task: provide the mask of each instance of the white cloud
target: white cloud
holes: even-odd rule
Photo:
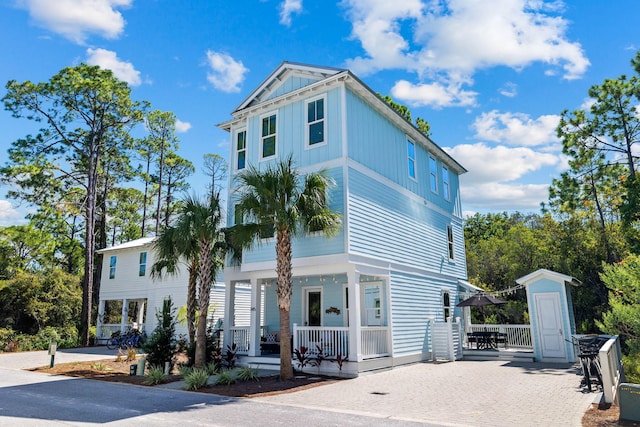
[[[428,84],[413,84],[405,80],[400,80],[391,88],[391,93],[394,98],[404,101],[415,107],[425,106],[428,105],[434,108],[439,108],[453,106],[469,106],[474,105],[477,94],[476,92],[462,90],[460,84],[450,84],[446,86],[436,82]]]
[[[479,115],[472,125],[476,132],[475,137],[479,139],[515,146],[539,146],[560,143],[555,131],[561,117],[557,115],[544,115],[532,120],[529,115],[520,113],[500,113],[496,110]]]
[[[132,63],[120,60],[117,56],[115,52],[99,48],[95,49],[89,48],[87,51],[87,64],[92,65],[97,65],[104,69],[110,69],[117,78],[126,82],[132,86],[139,86],[142,82],[140,76],[140,72],[135,69]]]
[[[249,70],[245,67],[241,61],[234,60],[230,55],[223,53],[208,50],[207,53],[208,64],[211,69],[207,75],[207,79],[215,88],[225,92],[240,92],[240,86],[243,82],[246,74]]]
[[[280,23],[288,27],[291,25],[292,15],[295,14],[299,14],[303,12],[302,0],[284,0],[280,6]]]
[[[434,89],[457,85],[460,92],[465,93],[459,86],[473,84],[472,76],[477,70],[500,66],[506,66],[518,70],[537,62],[546,64],[550,72],[561,71],[565,79],[581,78],[589,64],[580,44],[569,40],[566,35],[568,22],[558,14],[562,4],[527,0],[493,0],[489,8],[485,2],[474,0],[413,0],[399,1],[377,0],[344,0],[348,18],[352,24],[352,38],[360,41],[366,55],[347,60],[346,65],[356,73],[364,75],[386,69],[402,69],[417,73],[421,80],[428,78],[436,83],[426,85]],[[425,91],[420,104],[427,105],[434,99],[431,91]],[[501,90],[506,97],[514,91]],[[466,105],[460,101],[451,105]]]
[[[9,201],[5,200],[0,200],[0,226],[7,226],[14,225],[19,223],[24,219],[22,214],[15,209]]]
[[[120,36],[124,28],[125,22],[120,12],[116,9],[128,7],[134,0],[18,0],[18,6],[26,9],[36,25],[46,28],[65,37],[74,42],[80,44],[84,43],[89,34],[96,34],[108,39],[114,39]]]
[[[490,147],[482,143],[464,144],[451,148],[444,148],[447,152],[459,161],[469,172],[461,176],[461,195],[464,206],[476,209],[508,210],[521,209],[538,209],[540,203],[548,199],[547,184],[525,184],[516,182],[526,175],[538,171],[542,168],[557,165],[563,160],[557,155],[535,151],[525,147],[512,148],[503,146]]]
[[[184,133],[188,131],[192,126],[190,122],[184,122],[178,119],[177,119],[175,123],[176,131],[180,133]]]
[[[517,86],[516,84],[511,82],[507,82],[499,89],[499,93],[504,96],[511,98],[516,96],[518,92],[517,90]]]

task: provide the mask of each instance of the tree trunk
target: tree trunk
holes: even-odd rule
[[[293,378],[292,352],[291,343],[290,316],[291,292],[292,288],[291,241],[290,231],[287,229],[277,231],[276,256],[277,264],[276,268],[278,285],[277,286],[277,291],[280,320],[280,380],[288,380]]]
[[[197,274],[198,264],[196,259],[194,257],[189,268],[189,273],[187,295],[187,326],[189,341],[190,345],[195,342],[195,323],[196,307],[197,303],[196,298]]]
[[[210,295],[212,276],[211,243],[208,239],[200,239],[199,273],[198,306],[199,313],[198,318],[198,322],[196,334],[196,343],[195,360],[194,364],[196,368],[203,368],[206,364],[206,339],[207,317],[210,299]]]

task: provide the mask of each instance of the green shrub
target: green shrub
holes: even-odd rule
[[[626,356],[623,356],[623,363],[625,376],[628,383],[640,384],[640,353],[632,353]]]
[[[209,376],[206,370],[200,369],[194,369],[184,377],[185,387],[186,390],[197,390],[206,386]]]
[[[236,378],[235,374],[233,370],[227,370],[221,372],[217,374],[216,383],[216,384],[221,385],[228,385],[232,384],[236,382]]]
[[[221,353],[219,333],[213,332],[211,328],[208,328],[206,332],[206,361],[207,365],[213,362],[216,364],[216,372],[222,367],[222,357]],[[186,346],[186,352],[188,359],[188,364],[193,367],[195,360],[195,352],[196,344],[195,341]]]
[[[173,363],[173,359],[178,350],[177,341],[175,335],[176,320],[172,300],[169,298],[164,301],[162,311],[156,312],[156,317],[158,321],[158,325],[148,339],[143,343],[142,348],[147,354],[147,360],[150,365],[164,366],[165,362]]]
[[[184,378],[185,377],[193,371],[193,367],[190,367],[192,366],[181,364],[183,365],[179,365],[179,371],[180,375]]]
[[[236,370],[236,375],[239,381],[259,381],[258,369],[248,366],[246,367],[241,367]]]
[[[211,361],[213,362],[208,363],[205,368],[209,375],[214,375],[218,373],[220,369],[220,367],[218,363]]]
[[[163,368],[159,366],[153,365],[149,367],[149,368],[145,376],[144,384],[149,385],[155,385],[163,383],[169,377],[164,372]]]

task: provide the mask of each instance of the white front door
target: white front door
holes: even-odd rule
[[[538,331],[541,347],[541,353],[543,358],[559,358],[566,359],[566,353],[565,334],[563,329],[562,320],[560,309],[560,297],[559,293],[540,293],[535,295],[536,312]]]

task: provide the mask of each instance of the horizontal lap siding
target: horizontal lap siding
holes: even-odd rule
[[[357,171],[350,169],[349,174],[350,191],[349,196],[349,253],[363,255],[436,272],[442,274],[450,274],[460,278],[466,277],[466,267],[464,263],[464,247],[461,221],[452,222],[450,218],[408,197]],[[454,242],[455,262],[449,262],[446,229],[446,224],[451,224],[454,232]]]
[[[400,272],[391,272],[391,309],[393,321],[393,342],[394,356],[429,352],[428,321],[430,317],[437,321],[444,321],[444,314],[441,296],[444,289],[449,290],[452,301],[454,301],[457,284],[454,280],[435,277],[428,277]]]
[[[294,258],[339,254],[345,252],[344,237],[344,227],[342,227],[337,235],[331,239],[327,239],[325,236],[321,234],[295,238],[292,241],[292,252]],[[257,246],[250,251],[245,251],[243,255],[243,262],[247,263],[268,261],[275,260],[275,239],[270,239]],[[344,189],[342,172],[342,168],[337,168],[326,171],[336,182],[336,186],[331,190],[330,197],[330,207],[341,215],[344,215],[343,199],[344,201],[343,193]]]

